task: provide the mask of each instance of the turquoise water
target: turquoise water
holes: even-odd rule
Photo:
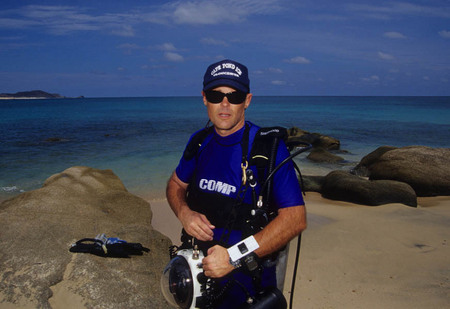
[[[16,195],[20,192],[40,188],[47,177],[76,165],[84,165],[102,169],[112,169],[121,179],[130,192],[149,198],[160,198],[164,196],[165,183],[176,165],[190,134],[206,124],[206,110],[200,97],[151,97],[147,98],[110,98],[31,100],[0,100],[0,200]],[[294,126],[312,132],[317,132],[338,138],[348,154],[341,154],[348,162],[343,165],[320,165],[309,162],[304,155],[297,159],[304,174],[324,174],[334,169],[349,169],[368,153],[382,145],[402,146],[413,145],[424,145],[434,147],[450,147],[450,97],[256,97],[247,111],[247,119],[261,126],[281,125],[288,128]]]

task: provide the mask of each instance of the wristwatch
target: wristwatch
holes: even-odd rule
[[[250,253],[242,258],[243,262],[243,263],[247,268],[250,271],[256,270],[258,268],[259,264],[259,259],[257,255],[253,252]]]
[[[242,265],[241,260],[232,261],[231,257],[229,260],[229,263],[236,269],[242,267]]]

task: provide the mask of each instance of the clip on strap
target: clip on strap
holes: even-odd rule
[[[242,184],[245,185],[247,181],[247,175],[246,171],[248,167],[248,163],[249,162],[245,161],[245,166],[244,163],[241,163],[242,175]]]

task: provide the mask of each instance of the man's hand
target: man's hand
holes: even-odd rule
[[[214,234],[213,230],[215,226],[211,224],[205,215],[199,213],[192,210],[188,208],[183,208],[179,213],[178,217],[182,224],[186,232],[190,235],[201,241],[209,241],[213,240],[213,236]]]
[[[174,171],[167,185],[166,191],[167,199],[171,208],[182,224],[186,232],[190,235],[202,241],[211,241],[214,235],[213,230],[216,227],[210,223],[206,216],[190,209],[186,202],[186,193],[188,184],[181,181]]]
[[[219,278],[223,277],[233,271],[234,267],[228,262],[230,258],[227,249],[221,246],[216,245],[208,249],[207,255],[202,261],[204,273],[207,277],[214,278]]]

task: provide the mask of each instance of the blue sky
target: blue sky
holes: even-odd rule
[[[83,95],[90,97],[117,96],[166,96],[199,95],[204,71],[209,64],[225,57],[244,63],[249,68],[252,92],[259,95],[450,95],[450,0],[399,1],[265,0],[122,1],[114,0],[30,1],[2,0],[0,7],[0,92],[13,92],[38,89],[67,96]]]

